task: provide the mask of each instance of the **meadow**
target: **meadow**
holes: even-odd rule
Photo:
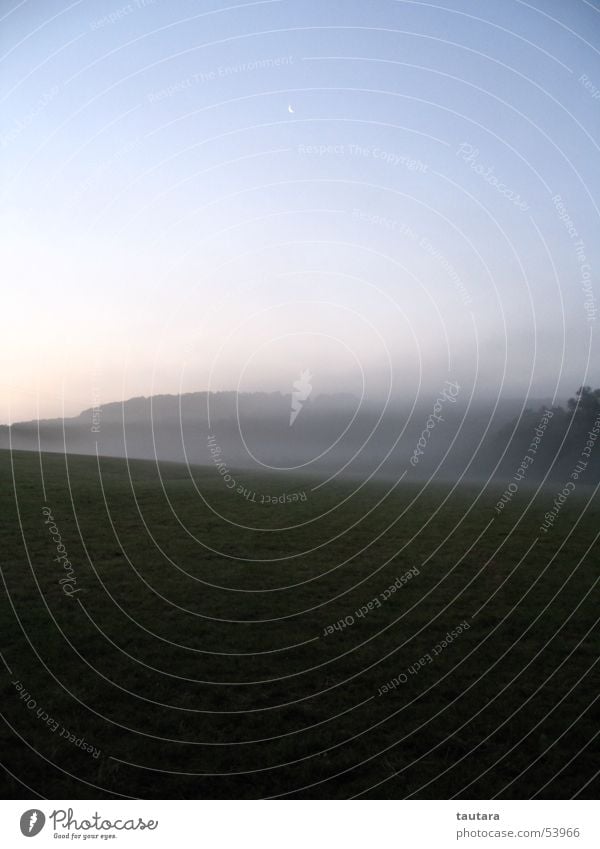
[[[396,485],[334,481],[325,485],[308,476],[235,472],[227,482],[216,468],[118,459],[2,451],[0,455],[2,544],[1,654],[3,797],[8,798],[449,798],[589,798],[596,795],[597,591],[600,504],[591,487],[579,486],[569,497],[548,533],[539,532],[557,489],[520,490],[499,514],[494,508],[504,487],[453,486],[402,481]]]

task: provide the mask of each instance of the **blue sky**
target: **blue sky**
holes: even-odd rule
[[[315,392],[347,390],[378,398],[389,391],[409,398],[435,389],[448,376],[483,394],[568,395],[585,379],[598,385],[597,334],[600,80],[600,6],[589,2],[344,2],[301,0],[239,4],[212,2],[84,2],[2,3],[0,79],[4,304],[8,320],[2,343],[1,421],[76,413],[99,395],[106,401],[148,393],[233,388],[289,391],[302,369],[311,369]]]

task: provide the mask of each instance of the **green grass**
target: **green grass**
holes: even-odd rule
[[[52,455],[0,452],[2,486],[2,652],[8,668],[0,669],[4,720],[1,744],[5,797],[94,798],[100,797],[255,798],[287,794],[291,797],[462,798],[594,796],[594,753],[597,638],[596,623],[599,505],[582,486],[567,500],[553,529],[530,548],[556,492],[550,488],[530,504],[530,493],[520,493],[499,517],[494,510],[499,491],[401,484],[391,493],[382,484],[369,484],[353,495],[355,485],[336,483],[311,492],[315,479],[235,473],[236,480],[256,493],[308,492],[306,502],[270,505],[251,502],[229,489],[213,468],[188,470],[178,465],[149,462]],[[326,628],[365,605],[414,566],[419,572],[396,593],[348,627],[324,637]],[[68,597],[59,581],[65,574],[41,509],[49,507],[72,565],[77,594]],[[39,710],[102,752],[97,759],[51,729],[35,711]],[[463,620],[471,626],[416,673],[407,672]],[[404,671],[407,682],[380,696],[379,687]],[[18,680],[37,704],[30,710],[16,690]]]

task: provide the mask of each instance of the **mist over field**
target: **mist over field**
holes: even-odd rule
[[[223,476],[230,469],[277,472],[299,471],[313,475],[382,480],[397,479],[402,472],[409,472],[412,478],[448,480],[458,479],[486,481],[490,476],[502,479],[513,472],[502,458],[507,452],[506,433],[516,430],[524,411],[519,399],[495,404],[490,401],[464,401],[457,383],[448,382],[435,397],[409,406],[396,400],[386,404],[362,404],[351,394],[322,395],[299,402],[295,419],[290,423],[293,396],[280,393],[202,393],[134,399],[92,407],[71,418],[17,424],[0,429],[0,447],[111,456],[207,465]],[[531,469],[530,480],[538,480],[550,472],[548,457]],[[530,408],[541,413],[552,406],[552,399],[534,399]],[[552,475],[561,474],[560,463]]]

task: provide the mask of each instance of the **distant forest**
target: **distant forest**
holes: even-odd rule
[[[410,477],[426,479],[433,475],[441,480],[496,480],[530,483],[566,480],[575,470],[580,484],[596,484],[600,477],[600,390],[583,385],[564,407],[539,399],[521,414],[521,400],[502,400],[493,408],[490,400],[469,406],[446,404],[442,426],[436,427],[416,467],[408,464],[432,410],[430,398],[412,413],[407,406],[388,409],[382,417],[380,409],[366,406],[355,415],[357,399],[347,395],[322,395],[307,402],[292,429],[290,425],[290,397],[277,393],[195,393],[138,398],[104,404],[71,418],[18,423],[9,428],[0,426],[0,448],[65,452],[181,462],[213,467],[209,438],[219,446],[229,468],[262,470],[255,458],[281,470],[295,466],[323,476],[339,469],[362,477],[376,469],[379,478],[395,478],[409,465]]]
[[[589,386],[581,386],[573,397],[568,400],[566,409],[561,406],[555,406],[550,409],[526,410],[523,415],[503,427],[499,434],[499,441],[510,445],[502,465],[505,473],[509,473],[509,467],[526,457],[530,458],[525,464],[526,468],[532,467],[532,473],[537,477],[542,469],[546,471],[553,465],[553,478],[558,471],[567,474],[579,463],[584,470],[580,478],[587,483],[594,483],[600,477],[600,448],[596,445],[600,431],[600,389],[593,389]]]

